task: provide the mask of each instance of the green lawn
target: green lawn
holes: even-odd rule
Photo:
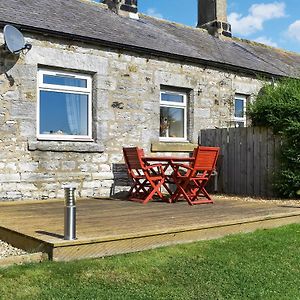
[[[219,240],[207,241],[112,257],[66,263],[58,263],[50,262],[0,269],[0,299],[96,299],[181,299],[278,299],[282,300],[300,299],[300,225],[293,225],[276,229],[259,231],[249,234],[230,236]]]

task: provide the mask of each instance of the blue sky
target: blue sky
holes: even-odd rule
[[[228,10],[228,17],[232,27],[233,35],[239,37],[264,43],[273,46],[300,53],[300,0],[227,0]],[[197,0],[138,0],[139,11],[145,14],[193,26],[197,23]]]

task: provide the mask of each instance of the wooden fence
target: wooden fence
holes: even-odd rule
[[[201,130],[199,137],[199,144],[207,146],[217,146],[221,147],[221,155],[218,164],[218,192],[229,194],[268,197],[274,196],[273,188],[272,184],[274,171],[278,168],[278,163],[277,158],[281,140],[280,136],[275,136],[270,129],[257,127],[249,127],[247,128],[229,128]]]

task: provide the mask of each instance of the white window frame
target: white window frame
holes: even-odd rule
[[[180,138],[176,137],[159,137],[159,141],[172,142],[187,142],[187,94],[183,92],[174,91],[165,89],[160,90],[160,108],[162,107],[179,108],[184,110],[184,122],[183,127],[184,125],[184,137]],[[183,96],[183,101],[182,103],[178,102],[164,101],[162,99],[162,94],[165,94],[163,93],[173,94]]]
[[[242,94],[235,94],[234,103],[234,123],[235,127],[239,127],[237,125],[238,123],[236,122],[243,123],[244,127],[246,127],[247,120],[246,119],[246,110],[247,100],[247,96]],[[235,117],[235,104],[236,100],[243,100],[243,117]]]
[[[56,140],[79,141],[93,141],[92,136],[92,77],[89,75],[84,75],[73,72],[68,72],[42,69],[38,69],[38,73],[37,112],[37,138],[40,140]],[[40,91],[49,91],[69,93],[83,94],[88,96],[88,135],[69,135],[47,134],[40,134]],[[50,84],[43,83],[43,75],[60,76],[73,77],[73,78],[86,80],[87,83],[87,87],[76,87],[64,85],[60,85]]]

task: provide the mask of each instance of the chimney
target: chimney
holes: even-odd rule
[[[123,16],[129,17],[135,19],[139,19],[138,12],[138,6],[137,1],[139,0],[103,0],[102,3],[107,4],[108,8],[117,14]]]
[[[231,25],[227,21],[227,0],[198,0],[198,23],[197,27],[206,29],[211,35],[218,37],[222,35],[225,36],[230,37],[232,36],[231,31]]]

